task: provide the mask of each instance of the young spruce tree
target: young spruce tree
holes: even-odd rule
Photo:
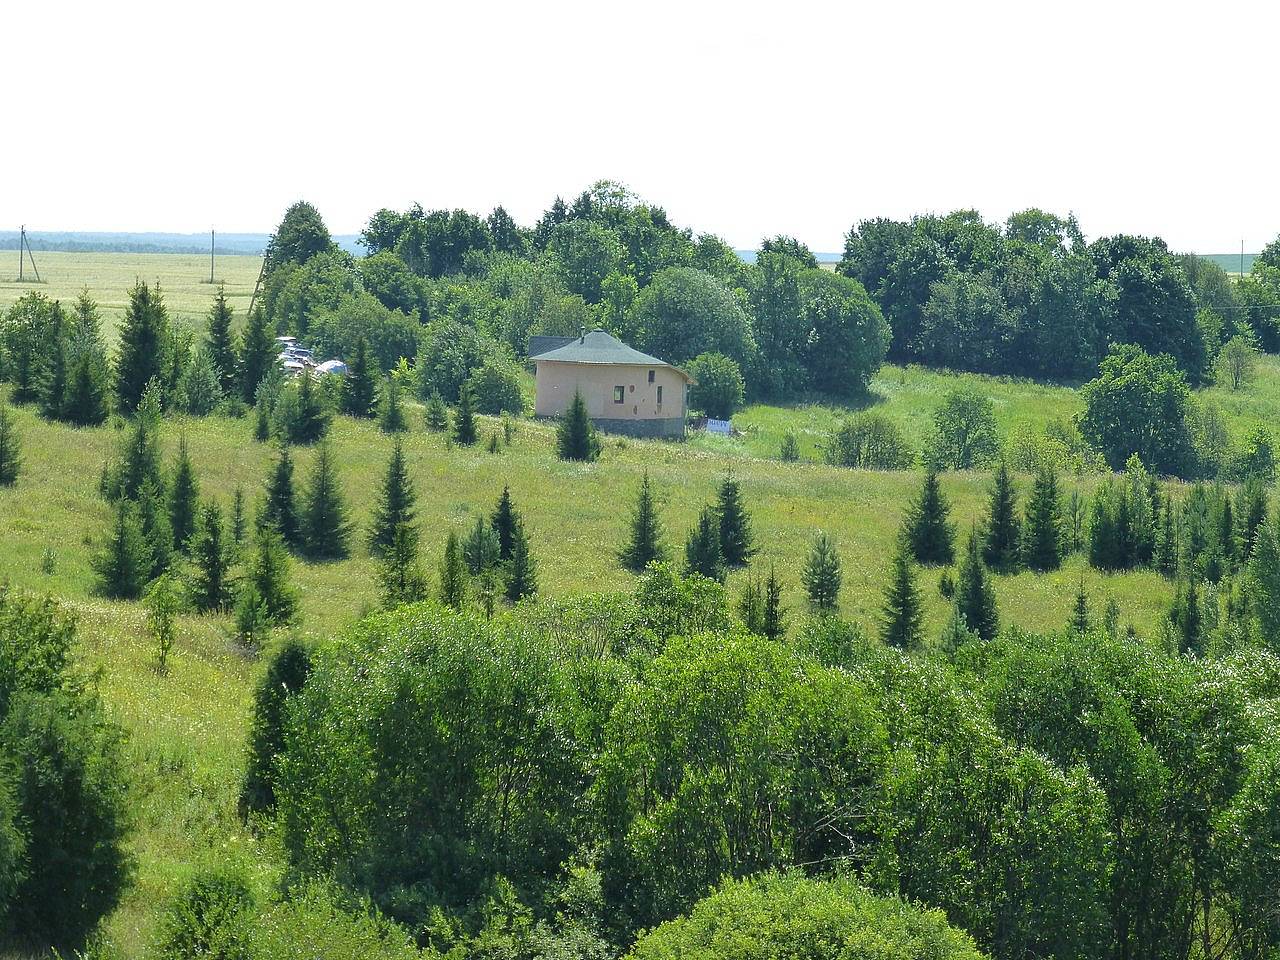
[[[982,553],[985,562],[994,569],[1010,571],[1017,567],[1020,551],[1020,528],[1017,505],[1017,495],[1006,462],[1002,459],[997,469],[991,494]]]
[[[164,382],[169,374],[171,341],[167,313],[159,286],[152,288],[140,281],[129,293],[129,301],[120,330],[120,345],[116,361],[115,391],[119,409],[126,414],[132,414],[141,402],[144,390],[153,379]]]
[[[95,589],[100,595],[115,599],[135,600],[140,597],[151,576],[153,560],[149,546],[143,534],[136,505],[131,500],[121,499],[116,506],[116,513],[110,534],[93,558],[91,563],[95,576]]]
[[[601,446],[593,424],[588,415],[585,402],[580,393],[576,390],[569,408],[560,420],[557,435],[557,449],[560,459],[571,461],[594,461],[599,457]]]
[[[341,400],[341,410],[344,414],[359,418],[372,418],[378,402],[376,372],[370,360],[367,339],[361,335],[356,344],[342,385]]]
[[[489,520],[482,516],[477,516],[474,526],[462,545],[463,556],[471,576],[479,576],[498,565],[500,561],[500,546],[497,534]]]
[[[165,572],[170,566],[174,549],[174,542],[167,495],[163,484],[149,478],[144,484],[137,500],[143,536],[147,540],[153,560],[151,574],[153,578]]]
[[[726,573],[720,545],[719,527],[714,510],[709,506],[705,506],[697,522],[690,532],[685,547],[686,572],[699,574],[705,577],[723,582]]]
[[[0,486],[12,486],[16,484],[21,468],[21,446],[9,405],[0,398]]]
[[[393,530],[390,542],[379,555],[378,566],[378,579],[384,607],[390,609],[405,604],[415,603],[425,599],[427,592],[426,578],[419,564],[416,532],[409,524],[400,523]]]
[[[171,529],[175,547],[185,553],[195,529],[199,490],[185,436],[180,437],[178,457],[168,489],[168,504]]]
[[[239,381],[240,394],[245,403],[251,404],[256,401],[258,388],[275,364],[279,352],[262,306],[258,305],[250,314],[244,334],[240,360]]]
[[[299,602],[297,594],[290,581],[290,563],[287,551],[278,531],[273,527],[268,525],[258,532],[255,546],[242,587],[254,593],[264,609],[269,622],[276,626],[288,625],[295,619]]]
[[[460,392],[459,402],[455,414],[452,438],[459,445],[468,446],[474,445],[477,440],[477,429],[474,415],[470,384],[464,384]]]
[[[223,396],[232,396],[239,393],[240,384],[237,346],[232,328],[232,311],[227,300],[224,288],[220,284],[209,313],[207,339],[207,355],[214,368]]]
[[[259,519],[259,527],[273,529],[290,549],[296,549],[301,545],[300,526],[294,482],[294,467],[289,444],[281,443],[276,463],[267,481],[265,501]]]
[[[975,530],[968,538],[965,553],[960,565],[956,584],[955,603],[968,629],[982,639],[989,641],[994,639],[998,630],[998,613],[994,589],[985,567],[979,546],[979,538]]]
[[[769,576],[766,581],[764,591],[764,615],[763,628],[764,636],[772,640],[780,640],[786,633],[786,610],[782,603],[782,586],[771,564]]]
[[[516,530],[520,522],[520,518],[514,507],[509,487],[504,485],[503,491],[491,517],[491,525],[498,538],[499,548],[499,560],[504,563],[511,560],[513,553],[516,536]]]
[[[722,558],[728,567],[745,566],[756,551],[753,540],[750,519],[746,512],[737,480],[728,474],[722,482],[718,494],[717,512]]]
[[[229,573],[231,562],[230,551],[224,537],[222,511],[215,502],[209,502],[202,507],[191,547],[191,554],[195,569],[192,587],[192,601],[197,610],[203,612],[224,610],[229,600]]]
[[[631,520],[630,539],[619,555],[622,565],[633,572],[642,572],[650,562],[662,562],[666,556],[661,523],[657,513],[649,474],[646,469],[639,488]]]
[[[819,614],[832,614],[837,610],[842,579],[841,563],[832,541],[825,532],[819,532],[812,543],[801,578],[806,589],[811,607]]]
[[[446,543],[440,569],[440,599],[443,604],[459,612],[466,602],[467,584],[467,572],[456,532],[450,531]]]
[[[379,426],[382,432],[388,434],[404,433],[407,429],[407,421],[405,416],[402,393],[402,388],[397,378],[393,374],[385,379],[379,411]]]
[[[255,690],[253,712],[249,737],[249,754],[246,773],[240,796],[239,806],[242,817],[249,812],[261,812],[274,808],[278,758],[284,753],[285,710],[289,700],[301,691],[311,672],[312,664],[309,650],[298,640],[290,638],[279,647]]]
[[[1088,595],[1085,589],[1083,576],[1080,578],[1074,598],[1071,617],[1068,623],[1068,632],[1077,636],[1083,636],[1089,633],[1091,626],[1091,621],[1088,600]]]
[[[529,550],[528,538],[522,522],[517,519],[510,561],[508,565],[506,584],[506,596],[508,601],[514,604],[525,598],[533,596],[537,590],[536,564]]]
[[[351,529],[331,447],[326,441],[319,446],[304,494],[300,525],[300,534],[303,551],[311,558],[322,560],[334,560],[346,558],[350,553],[349,544]]]
[[[377,557],[383,556],[391,546],[399,528],[404,527],[416,553],[417,535],[414,523],[416,496],[408,472],[401,441],[397,436],[394,442],[393,449],[374,511],[374,515],[367,541],[370,553]]]
[[[950,508],[941,491],[937,470],[930,468],[926,472],[920,492],[910,505],[904,523],[902,538],[914,560],[919,563],[929,565],[949,565],[954,557],[954,530],[948,519]]]
[[[885,644],[903,650],[914,650],[919,646],[921,639],[922,615],[921,601],[915,579],[913,560],[908,545],[902,544],[894,557],[890,583],[887,591],[882,615],[881,638]]]
[[[1040,572],[1055,570],[1061,565],[1063,554],[1063,544],[1061,514],[1061,505],[1056,473],[1047,465],[1038,471],[1027,506],[1023,534],[1023,561],[1028,568]]]
[[[424,418],[426,429],[433,432],[444,432],[448,427],[448,410],[438,390],[433,390],[425,405]]]

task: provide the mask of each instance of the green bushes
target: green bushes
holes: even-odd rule
[[[830,436],[823,452],[827,463],[838,466],[867,469],[897,470],[910,468],[915,460],[914,454],[895,423],[881,413],[862,413],[850,417]]]
[[[734,361],[720,353],[702,353],[687,364],[686,369],[694,381],[689,390],[689,404],[692,409],[699,410],[709,417],[726,420],[730,419],[743,402],[745,394],[745,385],[740,368]]]
[[[665,923],[640,938],[629,956],[634,960],[714,960],[730,956],[738,960],[774,960],[780,956],[794,960],[980,960],[982,956],[968,935],[950,926],[941,910],[925,910],[895,898],[877,897],[847,876],[825,881],[808,878],[798,873],[770,873],[748,880],[729,880],[695,906],[688,916]]]
[[[0,931],[0,946],[79,948],[101,918],[116,905],[130,878],[131,864],[124,846],[128,830],[120,732],[105,717],[82,679],[69,665],[76,630],[72,621],[48,600],[34,600],[0,585]]]

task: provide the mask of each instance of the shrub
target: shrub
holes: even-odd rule
[[[469,379],[475,411],[482,414],[495,415],[506,413],[522,414],[524,410],[524,399],[521,391],[520,372],[515,362],[505,355],[495,354],[485,359],[482,365],[472,373]]]
[[[824,449],[826,462],[833,465],[856,468],[893,470],[910,468],[914,461],[914,454],[896,426],[888,417],[878,413],[862,413],[849,418],[831,435]]]
[[[167,960],[249,960],[257,954],[249,946],[246,927],[254,905],[254,896],[243,874],[227,867],[204,868],[193,875],[170,904],[160,924],[159,954]]]
[[[694,381],[689,390],[689,404],[691,408],[701,411],[710,418],[728,420],[744,402],[745,384],[741,371],[737,363],[720,353],[708,352],[700,355],[689,362],[685,368]]]
[[[813,879],[798,873],[779,874],[774,871],[745,880],[727,880],[713,894],[697,903],[686,917],[670,921],[643,935],[630,953],[631,960],[702,960],[730,956],[738,960],[772,960],[781,956],[793,960],[983,960],[970,935],[949,925],[941,910],[927,910],[897,898],[874,895],[851,878]]]
[[[934,430],[926,446],[925,459],[929,465],[940,470],[951,469],[962,470],[988,466],[999,454],[1000,443],[991,400],[972,386],[964,385],[948,394],[934,416]]]

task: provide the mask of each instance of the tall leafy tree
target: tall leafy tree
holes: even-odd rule
[[[954,529],[949,520],[950,508],[941,490],[938,473],[930,467],[925,474],[920,492],[910,505],[904,520],[902,538],[913,558],[919,563],[944,565],[951,563],[954,557]]]
[[[304,201],[299,201],[290,205],[269,241],[265,255],[268,270],[277,269],[286,264],[303,264],[315,256],[333,248],[332,238],[317,209],[311,204]]]
[[[255,403],[259,386],[275,366],[279,352],[263,308],[259,304],[249,315],[243,337],[239,370],[239,388],[242,399],[247,403]]]
[[[291,548],[301,547],[301,535],[294,479],[294,466],[290,446],[286,443],[281,443],[278,456],[266,485],[266,497],[259,520],[259,527],[274,529],[284,544]]]
[[[136,505],[130,500],[122,499],[118,502],[111,532],[92,560],[97,593],[110,598],[133,600],[139,598],[151,577],[154,557],[143,533]]]
[[[561,418],[557,432],[557,451],[560,459],[571,461],[593,461],[598,458],[601,448],[594,426],[587,413],[585,401],[576,389],[569,408]]]
[[[225,290],[221,284],[209,312],[206,345],[207,355],[214,368],[222,394],[227,397],[236,394],[241,389],[238,350],[232,326],[232,311],[226,297]]]
[[[815,611],[824,614],[833,613],[837,610],[842,579],[841,563],[830,537],[824,532],[819,532],[812,543],[801,578],[807,592],[810,604]]]
[[[658,516],[649,475],[646,469],[642,478],[632,515],[629,542],[618,555],[623,565],[634,572],[642,572],[649,563],[663,561],[666,555],[661,522]]]
[[[968,538],[965,553],[959,568],[956,584],[955,603],[968,629],[984,640],[993,640],[998,630],[998,613],[994,588],[982,559],[978,536],[975,530]]]
[[[1023,532],[1023,561],[1030,569],[1043,572],[1058,569],[1064,555],[1061,513],[1061,499],[1058,488],[1057,475],[1051,467],[1043,466],[1037,473],[1031,494],[1027,504]]]
[[[167,310],[158,284],[153,288],[140,281],[131,289],[120,331],[120,346],[116,362],[115,392],[119,409],[125,413],[133,413],[141,402],[144,390],[153,379],[163,383],[170,373],[171,342]]]
[[[416,495],[409,474],[401,440],[396,437],[376,504],[367,542],[371,553],[375,556],[382,556],[392,544],[396,535],[397,528],[402,527],[409,531],[408,536],[416,550],[416,538],[415,513]]]
[[[326,442],[319,446],[303,497],[303,503],[300,520],[300,537],[303,549],[308,556],[318,559],[333,560],[347,557],[350,551],[349,544],[351,529],[346,505],[330,445]]]
[[[0,486],[14,486],[21,470],[21,446],[9,405],[0,398]]]
[[[1009,570],[1017,565],[1020,552],[1020,526],[1017,504],[1017,494],[1006,462],[1002,459],[996,471],[990,497],[983,547],[983,557],[986,563],[997,569]]]
[[[886,645],[903,650],[914,650],[920,645],[922,636],[922,604],[915,579],[915,571],[911,554],[907,546],[903,544],[899,548],[893,560],[890,582],[886,592],[881,622],[881,638]]]
[[[721,554],[722,559],[728,567],[745,566],[756,551],[749,517],[744,506],[738,481],[731,475],[727,475],[719,488],[716,512],[718,517]]]
[[[192,601],[198,611],[224,611],[229,600],[231,555],[224,534],[222,512],[216,502],[208,502],[202,507],[191,549],[192,558],[195,569],[192,588]]]
[[[714,580],[723,580],[725,576],[725,566],[721,550],[718,519],[714,511],[710,506],[705,506],[697,522],[690,532],[685,547],[685,565],[688,572],[695,573]]]
[[[348,372],[343,382],[341,397],[341,412],[351,416],[361,418],[369,418],[373,416],[377,402],[377,389],[376,370],[370,361],[367,337],[361,336],[357,341],[348,368]]]

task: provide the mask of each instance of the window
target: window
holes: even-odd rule
[[[655,380],[655,370],[648,370],[648,382],[652,384]]]
[[[624,403],[625,395],[625,391],[624,386],[618,385],[614,387],[613,394],[614,403],[619,404]]]
[[[663,388],[660,384],[657,388],[656,402],[658,406],[661,406],[663,399]]]

